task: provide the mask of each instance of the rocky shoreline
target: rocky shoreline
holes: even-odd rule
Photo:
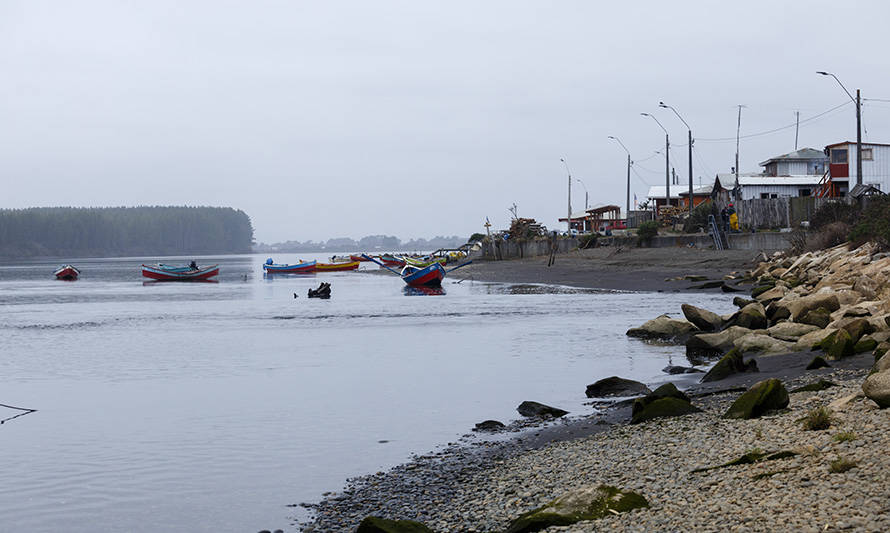
[[[314,506],[315,520],[302,526],[303,531],[509,531],[721,531],[824,530],[889,531],[890,455],[883,453],[890,441],[890,418],[882,409],[890,398],[890,359],[880,358],[890,344],[890,258],[867,245],[851,252],[841,247],[797,257],[775,256],[732,284],[747,285],[754,299],[738,299],[739,312],[723,317],[684,305],[685,321],[662,316],[628,332],[629,336],[685,344],[691,361],[719,356],[717,376],[682,393],[670,386],[587,417],[555,421],[509,440],[457,444],[390,470],[350,481],[344,491]],[[369,515],[392,520],[358,526]],[[636,424],[626,424],[632,410]],[[646,417],[637,415],[655,405]]]

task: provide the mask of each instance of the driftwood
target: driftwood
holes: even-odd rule
[[[314,298],[329,299],[331,296],[331,288],[330,283],[322,282],[317,289],[308,289],[308,298]]]

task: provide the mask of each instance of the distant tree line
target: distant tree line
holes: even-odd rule
[[[222,253],[250,253],[253,242],[253,228],[249,217],[243,211],[225,207],[143,206],[136,207],[88,208],[56,207],[52,208],[0,209],[0,257],[51,256],[195,255]]]
[[[438,236],[428,240],[423,238],[414,239],[403,242],[398,237],[383,235],[370,235],[362,238],[357,241],[350,238],[332,238],[325,241],[289,241],[271,244],[258,244],[254,250],[258,252],[369,252],[392,251],[433,251],[443,248],[455,248],[467,242],[465,238],[454,236],[449,237]]]

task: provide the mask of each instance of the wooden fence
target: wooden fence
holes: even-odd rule
[[[737,202],[736,207],[739,217],[739,223],[744,228],[766,229],[787,228],[795,228],[800,227],[802,221],[809,221],[816,210],[822,205],[829,202],[849,202],[849,198],[833,198],[795,197],[788,198],[750,199]]]

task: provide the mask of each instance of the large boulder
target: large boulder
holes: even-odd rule
[[[734,347],[743,353],[748,353],[753,352],[758,353],[771,354],[788,353],[792,351],[794,343],[777,339],[765,334],[753,332],[734,341]]]
[[[356,533],[434,533],[432,529],[419,522],[408,520],[391,520],[373,516],[369,516],[362,520],[355,532]]]
[[[772,301],[778,300],[782,298],[787,294],[788,290],[787,288],[783,286],[777,285],[765,291],[761,292],[756,295],[755,299],[765,305]]]
[[[843,320],[839,327],[848,333],[855,343],[865,335],[869,334],[874,332],[874,328],[868,320],[864,318],[848,318]]]
[[[637,396],[651,393],[652,391],[643,383],[614,376],[605,378],[587,386],[585,395],[589,398],[595,398]]]
[[[757,418],[769,411],[786,408],[789,403],[789,395],[782,382],[775,378],[771,378],[757,383],[744,393],[734,402],[723,416],[723,418],[736,419],[746,419]]]
[[[818,292],[813,294],[799,298],[788,303],[790,312],[790,316],[793,321],[798,321],[797,319],[801,317],[811,310],[815,310],[821,307],[826,309],[827,311],[832,312],[838,309],[840,305],[837,295],[832,292]]]
[[[827,337],[821,344],[822,348],[826,353],[828,360],[837,360],[854,355],[855,342],[846,330],[840,329],[833,334]]]
[[[676,365],[668,365],[661,370],[667,374],[674,375],[678,374],[699,373],[705,372],[693,367],[689,367]]]
[[[735,325],[741,327],[753,330],[760,329],[767,329],[768,323],[764,307],[759,303],[752,303],[740,310],[735,319]]]
[[[557,418],[568,414],[568,411],[553,407],[533,401],[524,401],[517,407],[517,411],[523,416],[528,417],[552,417]]]
[[[858,354],[861,353],[873,351],[878,347],[878,343],[873,337],[869,335],[864,335],[860,340],[855,343],[854,348],[854,353]]]
[[[813,331],[817,331],[819,328],[812,325],[795,323],[787,322],[781,322],[767,329],[767,334],[774,338],[785,341],[795,342],[805,335]]]
[[[683,339],[691,333],[695,331],[696,327],[690,322],[671,318],[667,315],[662,315],[646,322],[639,327],[629,329],[626,333],[627,336],[645,339],[664,340],[672,340]]]
[[[733,298],[732,303],[736,306],[741,309],[750,304],[755,302],[755,300],[747,299],[743,298],[739,296]]]
[[[704,375],[700,381],[701,383],[710,382],[721,380],[737,373],[754,372],[758,371],[756,361],[750,360],[746,363],[743,359],[742,353],[736,349],[732,349],[725,355]]]
[[[809,351],[817,349],[820,349],[824,340],[836,332],[836,329],[829,328],[827,329],[819,329],[804,335],[794,344],[793,351]]]
[[[871,278],[863,275],[858,277],[854,282],[852,289],[860,294],[868,300],[875,300],[877,297],[877,293],[880,287],[879,287],[878,283]]]
[[[737,339],[752,332],[750,329],[737,326],[732,326],[718,333],[702,333],[691,335],[686,342],[686,351],[687,355],[698,355],[700,354],[710,356],[725,353],[733,347],[733,342]]]
[[[552,526],[566,526],[582,521],[594,520],[639,508],[649,507],[647,500],[639,494],[604,485],[596,487],[588,487],[577,489],[555,499],[541,507],[521,515],[508,526],[505,533],[528,533],[540,531]]]
[[[879,407],[884,408],[890,407],[890,373],[887,370],[875,373],[868,376],[862,385],[862,390],[865,395],[876,403]]]
[[[681,308],[686,319],[702,331],[717,331],[723,327],[723,319],[718,315],[710,311],[687,304],[682,304]]]
[[[654,391],[642,398],[637,399],[633,402],[631,423],[639,423],[657,418],[672,417],[699,412],[701,410],[691,404],[689,397],[679,390],[670,382],[659,387]]]
[[[797,318],[797,322],[813,326],[821,329],[827,327],[831,322],[830,312],[825,308],[819,308],[814,310],[810,310]]]

